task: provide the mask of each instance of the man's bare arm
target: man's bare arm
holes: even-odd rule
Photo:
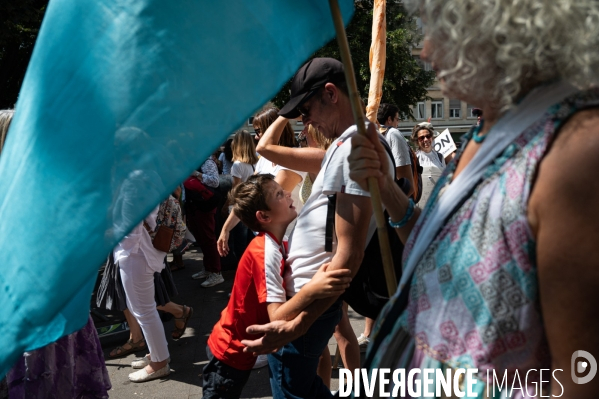
[[[317,299],[340,296],[348,288],[351,281],[351,271],[347,269],[327,270],[330,264],[326,262],[318,271],[310,281],[295,295],[289,300],[283,303],[269,303],[267,307],[270,321],[281,320],[290,320],[296,317],[307,307]]]

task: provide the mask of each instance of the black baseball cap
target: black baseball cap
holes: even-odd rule
[[[291,85],[291,98],[281,109],[278,114],[286,118],[291,119],[299,117],[301,113],[296,109],[313,94],[317,90],[322,87],[328,82],[335,83],[345,80],[343,64],[338,60],[331,58],[314,58],[302,66],[294,76]]]

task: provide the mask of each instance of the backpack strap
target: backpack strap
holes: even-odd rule
[[[441,153],[437,152],[436,151],[439,160],[441,164],[442,162],[443,164],[443,157]]]
[[[325,252],[332,252],[332,245],[334,233],[335,222],[336,200],[337,196],[334,194],[327,196],[328,200],[326,221],[325,230]],[[393,165],[394,177],[396,179],[396,170],[395,161],[392,154],[390,147],[385,138],[381,135],[379,135],[379,139],[381,143],[385,149]],[[404,182],[407,183],[403,178]]]
[[[327,209],[326,223],[325,228],[325,252],[332,252],[332,246],[334,231],[335,216],[336,206],[336,194],[332,194],[327,196],[328,200]]]

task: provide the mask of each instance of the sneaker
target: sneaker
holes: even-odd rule
[[[205,271],[207,270],[203,270],[201,271],[196,273],[191,276],[193,280],[194,279],[202,279],[208,277],[209,272]]]
[[[364,336],[363,332],[357,339],[360,349],[361,352],[365,352],[370,341],[369,337]]]
[[[268,365],[268,360],[267,355],[259,355],[253,367],[253,369],[258,369]]]
[[[209,271],[207,279],[200,285],[203,287],[211,287],[224,282],[224,278],[223,278],[221,273],[210,273]]]

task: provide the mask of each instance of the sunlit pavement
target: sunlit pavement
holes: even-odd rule
[[[172,373],[167,378],[141,383],[133,383],[128,380],[128,374],[134,371],[129,365],[137,356],[144,356],[144,352],[113,360],[108,358],[108,352],[122,342],[104,346],[104,353],[113,389],[109,393],[111,398],[128,398],[202,399],[202,370],[207,361],[205,348],[207,339],[213,326],[219,318],[228,301],[228,295],[231,289],[235,272],[231,270],[222,272],[226,282],[210,288],[200,288],[201,280],[190,279],[192,274],[202,269],[202,255],[199,248],[193,247],[184,256],[185,269],[172,273],[180,295],[172,298],[173,302],[193,307],[194,313],[182,338],[177,341],[170,339],[174,321],[165,322],[165,330],[170,352]],[[268,375],[268,367],[253,370],[249,380],[242,393],[242,398],[272,398]],[[350,319],[357,337],[364,330],[364,319],[350,310]],[[331,385],[332,390],[338,390],[338,373],[334,370]],[[333,337],[329,343],[330,352],[334,356],[336,345]]]

